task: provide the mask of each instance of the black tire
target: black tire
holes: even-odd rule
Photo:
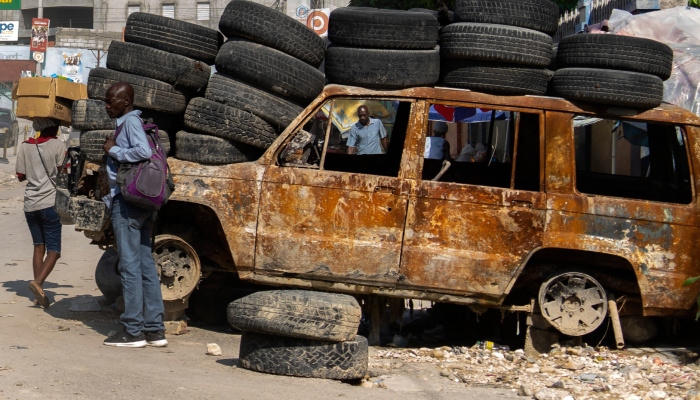
[[[276,138],[278,134],[273,127],[263,120],[249,112],[222,104],[203,98],[194,98],[190,103],[185,111],[184,120],[185,126],[196,131],[264,149],[268,148]]]
[[[317,68],[321,63],[325,55],[325,40],[312,30],[285,14],[262,4],[243,0],[235,0],[228,3],[221,17],[219,24],[220,31],[227,37],[242,37],[288,54]]]
[[[342,7],[332,11],[329,18],[328,27],[328,37],[332,44],[355,47],[391,49],[431,50],[437,45],[439,36],[438,32],[440,27],[437,19],[429,14],[421,12],[414,12],[398,10],[389,10],[360,7]]]
[[[108,303],[111,304],[115,302],[118,297],[122,295],[122,285],[121,276],[118,271],[119,255],[114,247],[110,247],[104,251],[97,264],[95,272],[95,281],[98,288],[105,297]]]
[[[423,8],[413,8],[408,10],[408,11],[417,12],[421,12],[426,13],[432,15],[444,26],[453,22],[454,20],[454,12],[450,10],[447,11],[447,17],[445,21],[441,21],[440,12],[436,10],[429,9]]]
[[[336,46],[329,46],[326,57],[325,69],[327,77],[332,83],[381,89],[398,89],[419,86],[434,86],[438,81],[440,72],[440,57],[438,48],[431,50],[392,50],[370,49]]]
[[[240,366],[247,369],[260,372],[280,375],[343,380],[363,378],[367,372],[368,364],[368,342],[363,336],[356,336],[354,340],[336,343],[260,334],[251,332],[242,332],[239,357]]]
[[[205,95],[208,99],[250,112],[268,122],[279,131],[283,130],[303,111],[302,107],[284,98],[253,86],[236,78],[217,73],[210,79]]]
[[[114,136],[114,129],[110,130],[98,130],[82,131],[80,134],[80,153],[82,158],[90,162],[101,163],[105,161],[106,154],[103,148],[106,136]]]
[[[137,44],[116,41],[112,41],[108,51],[107,68],[150,78],[171,84],[177,89],[190,91],[195,93],[204,91],[208,82],[211,72],[210,66],[200,61]]]
[[[545,67],[551,63],[552,45],[552,39],[549,35],[530,29],[493,24],[471,23],[455,23],[442,28],[440,50],[442,58],[457,59],[466,59],[503,62],[515,64]]]
[[[559,68],[592,68],[622,70],[654,75],[664,80],[668,79],[672,73],[673,51],[668,45],[649,39],[618,35],[579,34],[566,37],[559,42],[557,56],[557,64]]]
[[[101,130],[114,129],[116,121],[108,116],[105,107],[106,104],[100,100],[82,99],[74,101],[71,109],[72,117],[71,124],[73,128],[80,130]]]
[[[83,158],[89,161],[99,163],[104,162],[106,154],[103,148],[106,136],[114,136],[114,129],[110,130],[98,130],[82,131],[80,134],[80,153]],[[159,136],[161,144],[166,154],[166,155],[170,153],[171,145],[168,132],[159,128]]]
[[[515,26],[536,30],[553,36],[558,29],[559,9],[557,4],[549,0],[456,0],[455,5],[455,22],[469,22],[488,23]]]
[[[552,95],[563,97],[569,100],[630,107],[639,108],[652,108],[661,104],[663,96],[663,82],[659,77],[652,75],[626,71],[584,68],[557,69],[550,83]]]
[[[212,65],[224,38],[218,31],[199,25],[157,15],[139,12],[129,14],[124,32],[124,41],[142,45],[191,58]]]
[[[230,303],[228,307],[228,321],[232,326],[245,332],[254,332],[307,339],[330,341],[342,341],[353,340],[356,336],[362,313],[359,304],[354,297],[347,295],[299,290],[274,290],[258,292],[241,298]]]
[[[480,61],[451,60],[443,63],[442,76],[441,81],[444,86],[468,89],[488,93],[507,95],[542,95],[546,93],[549,76],[544,68],[521,66],[500,63]]]
[[[185,109],[187,102],[185,95],[180,91],[176,90],[172,85],[153,79],[103,68],[94,68],[89,72],[88,87],[88,97],[92,99],[97,99],[104,100],[107,89],[116,82],[127,82],[132,85],[134,92],[134,106],[137,108],[144,108],[152,110],[170,113],[180,113]]]
[[[182,160],[194,162],[201,164],[218,165],[244,162],[257,160],[262,155],[263,151],[257,148],[237,143],[224,139],[208,135],[178,131],[176,135],[175,157]]]
[[[240,78],[285,97],[307,104],[313,100],[323,89],[325,82],[323,73],[309,64],[277,50],[259,44],[244,40],[229,40],[222,47],[216,59],[216,67],[218,71]]]

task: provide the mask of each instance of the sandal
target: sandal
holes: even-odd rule
[[[51,305],[48,298],[41,287],[34,281],[29,282],[29,288],[36,297],[38,304],[45,308],[47,308]]]

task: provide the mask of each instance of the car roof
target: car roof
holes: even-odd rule
[[[494,95],[463,89],[440,87],[419,87],[397,90],[375,90],[366,88],[331,84],[326,85],[322,93],[314,103],[321,103],[333,97],[365,97],[413,98],[445,103],[456,102],[476,103],[477,105],[498,106],[546,111],[558,111],[584,115],[597,116],[603,118],[628,119],[700,126],[700,117],[685,109],[668,103],[663,103],[659,106],[652,109],[643,110],[626,107],[603,105],[598,105],[590,103],[574,102],[559,97],[529,95],[521,96]]]

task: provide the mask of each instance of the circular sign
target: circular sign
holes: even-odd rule
[[[323,35],[327,33],[328,25],[328,16],[322,11],[318,10],[314,10],[308,14],[306,26],[310,28],[319,35]]]
[[[38,63],[42,63],[44,60],[44,53],[40,52],[34,52],[33,55],[33,59]]]

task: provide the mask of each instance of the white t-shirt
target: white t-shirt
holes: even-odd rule
[[[56,138],[52,138],[44,142],[37,145],[31,138],[32,143],[25,142],[20,145],[16,163],[16,173],[25,175],[27,180],[24,199],[24,212],[30,212],[53,207],[55,203],[55,198],[56,190],[49,178],[54,179],[54,183],[57,175],[58,169],[62,164],[66,150],[64,142]],[[51,175],[47,175],[47,169]]]

